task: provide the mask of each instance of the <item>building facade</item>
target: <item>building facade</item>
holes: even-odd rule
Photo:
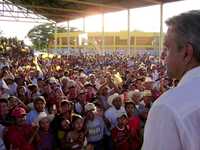
[[[105,33],[99,32],[87,32],[89,33],[78,32],[58,33],[54,36],[58,39],[56,43],[54,39],[49,39],[49,48],[78,48],[85,49],[100,50],[104,50],[108,49],[114,51],[121,49],[126,50],[128,50],[128,32],[124,31],[120,31],[122,32],[103,32]],[[156,32],[130,32],[130,49],[133,50],[158,50],[159,48],[159,39],[160,33]]]

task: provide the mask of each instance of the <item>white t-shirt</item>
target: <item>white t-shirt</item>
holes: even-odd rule
[[[88,132],[87,139],[90,142],[96,142],[102,140],[104,135],[105,124],[103,118],[99,116],[95,116],[94,120],[92,122],[91,120],[87,121],[86,126]]]
[[[117,122],[118,114],[120,114],[125,113],[126,115],[126,112],[124,106],[120,106],[122,107],[118,110],[113,106],[111,107],[105,111],[105,117],[110,121],[111,125],[111,129],[112,129],[117,126]]]

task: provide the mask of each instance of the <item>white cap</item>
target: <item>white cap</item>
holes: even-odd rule
[[[64,76],[60,78],[61,83],[64,79],[65,80],[69,81],[70,80],[69,77],[66,77]]]
[[[153,78],[147,77],[145,78],[145,82],[155,82],[151,79]]]
[[[79,77],[80,78],[86,78],[88,76],[83,73],[81,73]]]
[[[152,92],[149,90],[144,90],[143,93],[143,97],[148,96],[152,96]]]
[[[55,77],[51,77],[50,79],[49,77],[49,83],[53,84],[54,83],[58,83],[57,79]]]
[[[142,96],[143,92],[142,94],[139,90],[135,90],[133,91],[129,91],[128,94],[128,99],[132,101],[132,97],[135,95],[140,97],[140,99],[141,99],[143,95]]]
[[[118,112],[117,113],[117,118],[119,118],[125,115],[126,117],[127,115],[127,113],[125,112],[120,111]]]
[[[92,103],[87,103],[84,108],[85,108],[85,112],[91,111],[92,109],[92,111],[96,111],[96,106]]]
[[[118,93],[114,93],[114,94],[108,97],[108,102],[110,106],[114,105],[112,104],[114,99],[118,98],[119,96],[121,98],[119,94]]]
[[[76,82],[73,80],[69,80],[67,84],[68,89],[69,88],[74,87],[76,86]]]

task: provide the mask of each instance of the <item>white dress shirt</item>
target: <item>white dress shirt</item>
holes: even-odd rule
[[[144,141],[143,145],[142,150],[200,150],[200,67],[196,67],[186,73],[182,78],[177,87],[169,90],[162,95],[153,105],[149,113],[145,128],[144,137]]]

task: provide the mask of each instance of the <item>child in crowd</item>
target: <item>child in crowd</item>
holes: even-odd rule
[[[37,150],[54,150],[54,145],[55,147],[54,141],[55,143],[54,137],[51,130],[50,129],[50,122],[48,117],[44,117],[40,119],[39,124],[38,139]]]
[[[130,146],[129,139],[130,141],[129,137],[130,139],[129,130],[127,125],[128,123],[128,119],[126,114],[125,113],[122,113],[118,114],[117,122],[118,122],[116,127],[112,129],[112,135],[114,150],[130,150]]]
[[[96,114],[96,106],[92,103],[87,103],[85,106],[85,110],[86,114],[85,123],[87,134],[87,139],[88,143],[92,145],[94,148],[94,150],[102,150],[103,148],[103,140],[105,128],[105,124],[103,118],[100,116]]]
[[[59,117],[57,121],[59,125],[58,126],[56,130],[54,130],[55,139],[56,145],[56,149],[63,150],[65,150],[66,146],[65,147],[66,140],[65,138],[68,133],[70,130],[70,121],[62,117]]]
[[[46,116],[45,115],[47,116],[47,112],[46,114],[45,108],[46,102],[44,98],[45,97],[39,96],[37,97],[35,97],[33,102],[34,104],[34,109],[30,111],[27,115],[27,119],[26,120],[28,124],[34,124],[34,125],[38,124],[38,117],[42,115],[42,116]]]
[[[83,118],[79,115],[73,115],[72,118],[72,130],[67,134],[66,139],[66,149],[73,150],[82,150],[83,146],[84,148],[85,138],[86,140],[85,136],[85,133],[83,129],[84,129],[83,126],[83,122],[84,124]]]
[[[125,107],[128,117],[128,122],[129,132],[131,136],[131,146],[130,144],[131,149],[138,150],[140,149],[142,141],[141,143],[141,137],[140,132],[141,134],[141,126],[140,121],[141,123],[139,116],[135,115],[134,114],[134,109],[135,105],[133,101],[126,101],[125,103]]]

